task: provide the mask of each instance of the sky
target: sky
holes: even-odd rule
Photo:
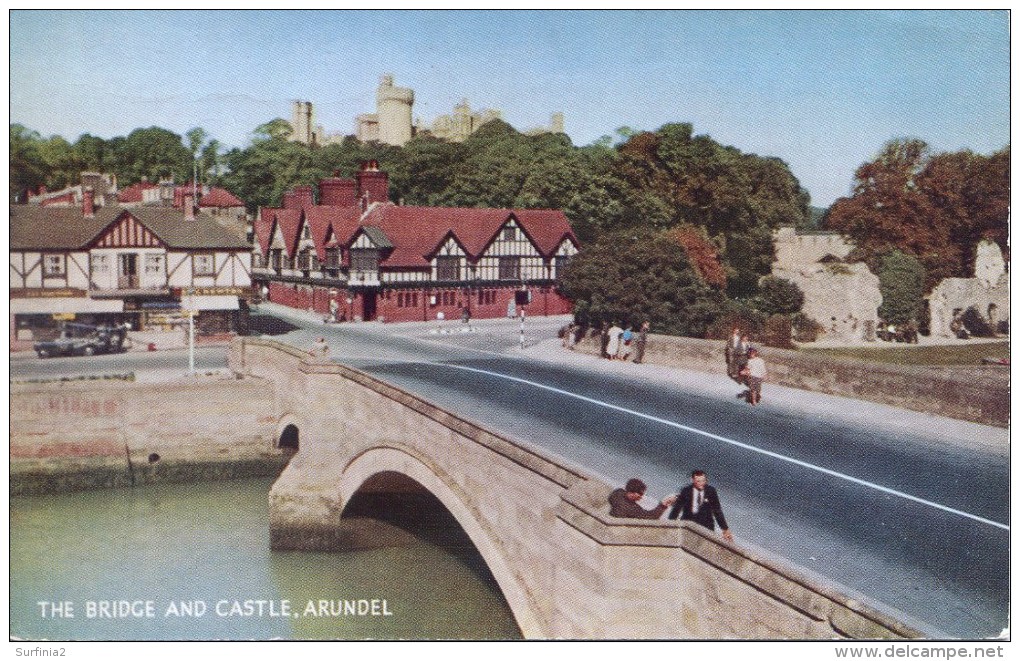
[[[393,74],[396,85],[415,90],[414,115],[428,124],[466,97],[473,109],[498,108],[506,121],[521,130],[548,125],[552,112],[564,112],[565,129],[575,145],[586,145],[623,127],[652,131],[669,122],[690,122],[696,132],[745,152],[784,159],[818,207],[850,193],[856,167],[874,158],[888,140],[905,137],[921,138],[937,152],[967,149],[986,155],[1009,144],[1009,13],[1004,10],[946,11],[683,10],[549,11],[523,10],[254,11],[74,11],[10,11],[10,119],[46,136],[59,135],[73,142],[84,132],[107,139],[157,125],[180,134],[198,125],[227,147],[246,147],[255,127],[277,117],[290,120],[292,100],[309,100],[327,133],[353,134],[355,115],[375,111],[375,93],[381,74]]]

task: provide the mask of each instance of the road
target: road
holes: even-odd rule
[[[527,320],[523,352],[519,323],[506,320],[478,322],[476,332],[464,334],[454,321],[444,334],[434,325],[323,325],[299,314],[287,314],[292,330],[275,338],[306,349],[318,334],[327,337],[333,359],[357,367],[508,435],[539,446],[619,484],[631,476],[643,477],[656,497],[679,490],[693,468],[703,468],[718,490],[737,542],[753,545],[900,611],[935,637],[981,638],[999,635],[1008,625],[1009,495],[1008,431],[865,403],[766,385],[762,407],[752,408],[734,398],[738,388],[724,377],[600,360],[548,346],[560,321]]]

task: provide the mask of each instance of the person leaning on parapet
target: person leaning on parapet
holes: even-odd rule
[[[607,322],[603,321],[601,325],[599,334],[600,340],[600,356],[604,358],[609,358],[609,354],[607,352],[609,341],[609,326]]]
[[[637,364],[642,364],[644,355],[647,342],[648,332],[650,325],[649,321],[644,321],[641,326],[639,333],[637,334],[635,356],[633,362]]]
[[[715,488],[707,484],[707,474],[702,470],[693,470],[691,483],[683,488],[677,495],[674,503],[668,515],[668,519],[674,520],[678,518],[693,521],[713,531],[717,521],[722,531],[722,536],[728,541],[732,541],[733,537],[724,517],[719,498]]]
[[[668,507],[674,504],[676,496],[667,496],[657,506],[650,510],[643,507],[640,503],[647,489],[645,483],[636,477],[628,480],[624,488],[617,488],[610,495],[608,499],[610,506],[610,515],[615,517],[628,518],[658,519]]]

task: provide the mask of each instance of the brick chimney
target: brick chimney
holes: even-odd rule
[[[300,209],[300,204],[296,197],[295,193],[292,191],[287,191],[283,193],[282,204],[282,208],[287,209]]]
[[[334,171],[332,178],[322,180],[319,184],[319,204],[325,206],[346,207],[355,206],[357,202],[356,182],[352,179],[344,179],[339,177],[339,171]]]
[[[189,193],[185,193],[183,196],[183,201],[184,221],[196,221],[194,202],[194,198],[193,195]]]
[[[303,185],[294,187],[293,192],[297,206],[297,208],[301,209],[314,206],[314,187],[310,185]]]
[[[83,206],[82,210],[84,218],[90,219],[95,217],[95,212],[94,189],[90,187],[85,187],[83,190]]]
[[[388,202],[388,173],[378,170],[378,161],[373,160],[362,163],[361,169],[356,175],[358,196],[362,201],[363,209],[375,202]]]

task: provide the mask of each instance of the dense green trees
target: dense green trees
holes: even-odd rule
[[[881,260],[877,273],[880,283],[880,289],[883,300],[878,312],[880,318],[897,325],[905,324],[909,322],[920,323],[922,316],[925,277],[924,268],[916,257],[907,255],[897,250],[884,256]]]
[[[562,280],[563,291],[575,302],[577,314],[583,323],[595,324],[605,321],[636,325],[647,319],[660,332],[697,336],[703,336],[707,327],[724,303],[725,297],[719,289],[711,286],[700,276],[675,236],[644,227],[605,234],[573,258]]]

